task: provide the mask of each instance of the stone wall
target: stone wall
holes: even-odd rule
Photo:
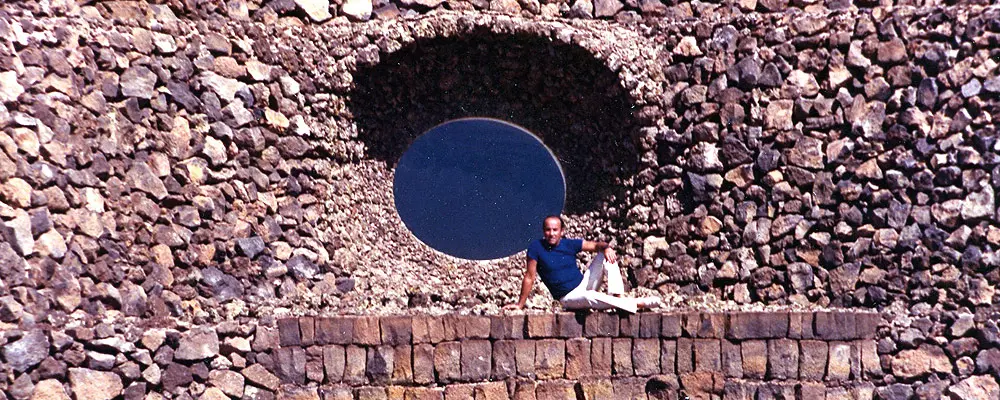
[[[344,17],[344,4],[328,4],[331,19],[310,17],[310,2],[103,2],[81,6],[69,1],[5,3],[0,7],[0,39],[0,345],[10,349],[37,329],[130,325],[136,318],[200,324],[292,314],[387,313],[457,310],[491,314],[518,294],[521,258],[481,262],[454,259],[428,249],[406,231],[391,206],[393,158],[423,129],[450,118],[475,114],[509,120],[536,131],[570,169],[568,215],[570,234],[618,241],[633,293],[670,295],[674,306],[755,307],[766,304],[873,309],[886,316],[877,347],[884,376],[873,381],[882,398],[933,397],[953,387],[994,390],[1000,369],[1000,331],[996,324],[999,230],[996,193],[1000,178],[995,117],[1000,83],[997,70],[998,10],[973,3],[945,6],[935,2],[638,2],[588,19],[587,2],[509,3],[382,3],[372,22]],[[36,369],[14,370],[5,355],[5,394],[17,382],[40,382]],[[544,291],[529,302],[536,309],[552,308]]]
[[[702,399],[712,394],[729,399],[755,398],[757,388],[791,393],[791,398],[822,398],[829,393],[867,393],[859,398],[871,398],[874,386],[863,379],[882,375],[874,341],[877,313],[818,312],[696,313],[647,313],[624,316],[604,313],[580,314],[570,313],[488,316],[307,317],[278,320],[279,347],[274,356],[276,375],[286,383],[351,386],[358,389],[384,391],[443,393],[445,398],[472,398],[471,393],[482,391],[485,398],[563,398],[575,399],[578,391],[586,398],[675,398],[679,393]]]
[[[312,399],[578,399],[640,399],[719,398],[735,400],[777,396],[788,399],[872,399],[876,388],[869,380],[884,375],[874,340],[879,317],[876,313],[773,311],[769,312],[728,312],[645,313],[636,315],[555,313],[494,316],[450,315],[440,316],[352,316],[284,318],[259,324],[233,321],[213,326],[115,326],[105,323],[53,331],[31,330],[5,347],[2,353],[17,377],[5,390],[12,399],[65,398],[68,392],[78,399],[112,398],[121,393],[126,400],[175,398]]]

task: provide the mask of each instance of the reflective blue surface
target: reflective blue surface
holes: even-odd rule
[[[415,140],[402,156],[396,168],[394,182],[394,197],[397,210],[408,229],[425,244],[450,255],[468,259],[493,259],[508,256],[524,249],[530,240],[541,237],[542,220],[546,215],[560,214],[565,203],[566,186],[561,168],[549,149],[534,135],[515,125],[498,120],[482,118],[469,118],[450,121],[433,128]]]

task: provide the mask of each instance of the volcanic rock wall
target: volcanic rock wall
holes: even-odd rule
[[[686,395],[696,398],[752,399],[773,396],[790,399],[843,398],[872,398],[874,386],[868,379],[882,375],[873,339],[878,317],[875,313],[832,312],[708,313],[645,313],[621,316],[605,313],[576,314],[567,313],[488,316],[301,317],[278,320],[278,346],[272,361],[279,380],[300,385],[319,385],[319,393],[356,393],[359,397],[404,396],[453,399],[484,398],[547,399],[614,399],[676,399]]]
[[[20,400],[42,381],[111,371],[126,385],[147,382],[142,392],[163,386],[135,373],[138,356],[125,343],[137,341],[135,319],[165,326],[265,321],[275,314],[370,313],[456,309],[491,313],[518,294],[520,258],[475,263],[434,253],[408,234],[391,207],[391,182],[394,160],[416,134],[446,119],[474,115],[506,119],[536,131],[569,170],[567,215],[571,234],[618,241],[634,290],[753,306],[762,304],[854,307],[884,312],[877,349],[884,377],[874,382],[882,398],[935,397],[946,390],[995,395],[1000,362],[995,290],[1000,240],[996,195],[1000,182],[997,126],[999,10],[973,5],[752,1],[719,4],[640,1],[381,3],[366,17],[365,5],[281,0],[258,4],[104,2],[80,7],[73,2],[5,3],[0,9],[0,315],[5,395]],[[202,394],[208,368],[182,357],[173,372],[196,377],[169,396]],[[212,369],[240,361],[230,353]],[[542,292],[529,304],[550,307]]]

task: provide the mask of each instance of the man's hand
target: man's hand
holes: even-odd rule
[[[510,304],[503,306],[504,311],[505,310],[520,310],[524,308],[524,305],[523,305],[515,303],[514,304]]]
[[[615,252],[611,247],[608,247],[604,249],[604,257],[607,262],[612,263],[616,263],[617,261],[617,256]]]

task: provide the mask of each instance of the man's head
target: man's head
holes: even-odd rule
[[[563,224],[561,218],[558,216],[553,215],[545,218],[543,222],[543,227],[544,241],[550,246],[557,246],[563,235]]]

